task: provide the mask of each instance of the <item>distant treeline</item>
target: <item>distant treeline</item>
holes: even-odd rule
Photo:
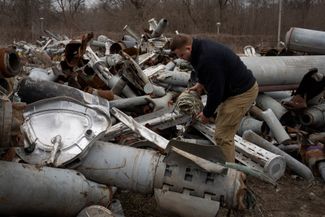
[[[220,33],[227,35],[260,35],[264,35],[275,40],[277,33],[279,0],[0,0],[0,41],[25,40],[32,41],[39,37],[42,29],[48,29],[55,32],[64,33],[70,37],[85,32],[92,31],[98,34],[105,34],[109,32],[122,33],[122,28],[127,24],[139,32],[148,27],[147,21],[153,17],[158,20],[163,17],[169,20],[168,33],[172,33],[176,30],[187,33],[202,33],[213,34],[217,33],[217,23],[220,23]],[[321,30],[325,30],[325,0],[283,0],[282,33],[282,38],[289,28],[295,26]]]

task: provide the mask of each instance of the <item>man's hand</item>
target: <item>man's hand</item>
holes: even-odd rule
[[[203,113],[204,112],[200,112],[197,116],[197,120],[198,118],[203,124],[207,124],[209,122],[209,118],[206,117]]]
[[[204,86],[202,84],[198,83],[197,82],[194,86],[186,90],[189,92],[192,91],[199,92],[197,93],[202,94],[204,90]]]

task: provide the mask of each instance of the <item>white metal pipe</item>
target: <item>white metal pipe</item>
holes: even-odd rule
[[[234,139],[236,154],[236,160],[249,167],[256,170],[263,172],[273,179],[276,180],[280,178],[284,173],[285,169],[285,165],[282,159],[278,155],[274,155],[267,150],[261,149],[254,144],[243,140],[239,135],[235,135]],[[212,125],[205,125],[200,122],[196,122],[194,127],[206,136],[210,141],[216,145],[215,141],[213,138],[214,133],[214,129]],[[249,159],[253,157],[253,161]]]
[[[302,177],[310,181],[314,180],[314,177],[312,172],[308,167],[292,157],[269,142],[252,131],[249,130],[244,133],[243,138],[267,150],[276,154],[283,156],[285,159],[288,167]]]
[[[158,23],[157,26],[152,33],[151,37],[156,38],[156,37],[160,37],[166,28],[168,23],[167,19],[162,18]]]
[[[122,94],[123,94],[127,97],[135,97],[137,96],[130,87],[126,84],[124,88],[122,90]],[[116,76],[112,76],[107,82],[108,87],[112,89],[118,82],[120,79],[120,77]]]
[[[325,32],[323,31],[319,31],[307,29],[302,28],[292,27],[286,34],[285,42],[287,49],[295,51],[305,52],[313,54],[325,54]]]
[[[124,109],[131,108],[131,109],[136,106],[143,105],[149,104],[148,103],[148,96],[137,96],[139,97],[125,98],[119,99],[111,101],[110,102],[110,107],[115,107],[120,109]]]
[[[267,95],[263,94],[259,94],[256,99],[256,102],[257,106],[263,110],[271,109],[277,118],[279,119],[288,111],[280,103],[271,97]]]
[[[292,96],[292,91],[276,91],[272,92],[268,92],[264,94],[267,95],[278,101],[280,101],[291,98]]]
[[[246,130],[251,130],[259,134],[261,133],[263,122],[256,119],[252,117],[248,116],[244,116],[241,121],[240,126],[237,132],[238,133],[241,137]]]
[[[284,157],[281,156],[273,153],[254,144],[245,140],[238,136],[235,136],[235,147],[236,151],[242,154],[263,167],[263,172],[264,172],[270,177],[275,180],[277,180],[283,176],[285,171],[286,165],[284,158]]]
[[[247,67],[247,68],[251,70],[257,81],[260,86],[275,85],[286,85],[299,84],[304,75],[308,72],[310,68],[318,68],[318,71],[325,74],[325,56],[279,56],[275,57],[241,57],[241,59]]]
[[[165,71],[159,74],[156,78],[159,81],[163,83],[166,83],[171,85],[187,87],[190,79],[190,74],[186,72],[180,71],[169,71],[165,70]]]
[[[276,140],[279,144],[283,144],[287,142],[291,139],[287,132],[286,132],[284,128],[271,109],[266,109],[268,110],[263,111],[256,107],[252,107],[256,109],[251,109],[251,111],[255,111],[256,116],[257,115],[265,121],[267,125],[270,129]]]

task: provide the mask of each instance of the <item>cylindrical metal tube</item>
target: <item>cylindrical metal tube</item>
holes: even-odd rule
[[[132,42],[137,43],[136,39],[130,35],[123,35],[122,40],[123,41],[128,41]]]
[[[284,157],[281,156],[273,153],[258,146],[252,143],[242,139],[241,137],[235,136],[235,146],[236,152],[238,152],[247,157],[254,162],[255,162],[262,166],[263,170],[264,174],[265,173],[274,180],[277,180],[283,176],[285,171],[286,165],[284,158]]]
[[[292,96],[292,91],[276,91],[272,92],[268,92],[264,94],[268,96],[269,96],[278,101],[279,101],[291,98]]]
[[[252,130],[252,131],[257,133],[260,134],[262,128],[263,122],[249,116],[244,116],[241,121],[240,126],[237,132],[241,137],[245,131],[248,130]]]
[[[252,131],[249,130],[244,133],[243,138],[267,150],[276,154],[281,155],[285,158],[287,166],[299,175],[309,181],[315,180],[312,172],[308,167],[292,157],[269,142]]]
[[[170,154],[171,158],[167,156],[164,162],[165,164],[161,174],[158,173],[155,181],[155,188],[162,189],[167,185],[169,187],[165,191],[177,192],[181,193],[186,189],[190,190],[192,196],[203,198],[208,197],[215,201],[224,202],[226,207],[231,208],[239,208],[247,198],[244,196],[246,192],[244,183],[245,175],[233,169],[228,169],[224,175],[213,173],[209,173],[197,167],[194,163],[174,154]],[[158,171],[162,171],[159,168]],[[179,203],[183,203],[181,200]]]
[[[112,44],[110,47],[110,53],[113,54],[117,54],[122,50],[127,49],[125,48],[130,48],[135,47],[137,42],[135,41],[123,40],[125,41],[120,41]]]
[[[172,61],[171,61],[165,65],[165,70],[169,71],[173,71],[175,68],[176,67],[176,63],[175,63]]]
[[[260,87],[261,86],[288,85],[299,84],[304,75],[308,72],[310,68],[318,68],[319,72],[325,74],[325,56],[282,56],[280,57],[241,57],[241,59],[247,67],[249,69],[252,71]]]
[[[128,33],[134,38],[138,41],[140,41],[140,37],[127,25],[123,28],[123,32],[124,31]]]
[[[202,198],[206,196],[216,201],[224,202],[228,208],[237,208],[246,202],[246,197],[249,193],[245,191],[246,187],[243,183],[245,178],[242,173],[229,168],[225,174],[209,173],[203,170],[193,162],[180,156],[168,158],[155,151],[134,148],[105,142],[97,141],[86,156],[75,169],[83,173],[86,177],[99,183],[108,184],[127,189],[143,193],[152,193],[155,187],[161,189],[165,185],[170,186],[169,191],[180,192],[184,189],[191,189],[191,196]]]
[[[135,106],[144,105],[148,104],[150,101],[148,96],[137,96],[139,97],[125,98],[119,99],[111,101],[110,102],[110,107],[115,107],[119,109],[125,109],[129,108],[131,109],[135,107]]]
[[[287,111],[280,103],[271,97],[267,95],[263,94],[259,94],[256,99],[256,103],[258,107],[262,109],[262,110],[271,109],[277,118],[280,119]]]
[[[317,127],[321,127],[325,126],[325,104],[319,104],[321,105],[316,105],[309,108],[305,111],[301,118],[301,120],[302,124],[306,126]]]
[[[159,75],[156,79],[161,82],[164,83],[177,86],[187,87],[190,79],[190,74],[185,72],[179,71],[165,71],[160,74]]]
[[[286,34],[285,40],[286,48],[290,50],[304,52],[312,54],[325,54],[325,32],[323,31],[319,31],[301,28],[292,27]]]
[[[116,83],[111,90],[113,93],[119,96],[121,95],[122,91],[126,85],[126,81],[124,81],[124,80],[121,76],[118,81]]]
[[[168,83],[157,82],[158,85],[167,89],[171,91],[175,91],[176,92],[181,93],[187,90],[186,89],[185,87],[176,86],[167,84]]]
[[[130,147],[117,145],[115,144],[98,141],[97,140],[87,155],[76,169],[84,174],[86,177],[99,183],[113,185],[122,188],[144,193],[149,193],[153,192],[154,177],[160,156],[157,152],[153,151],[132,148]]]
[[[151,84],[152,86],[153,91],[152,92],[148,91],[150,92],[146,92],[146,86],[148,86],[147,84],[144,88],[144,90],[148,95],[149,93],[156,97],[164,97],[162,96],[166,95],[166,91],[165,88],[162,87],[154,84]]]
[[[154,30],[151,35],[151,37],[156,38],[156,37],[160,37],[162,33],[163,33],[166,28],[168,23],[167,19],[162,18],[158,23],[156,28]]]
[[[108,206],[110,202],[112,195],[111,189],[104,185],[101,185],[85,179],[83,175],[75,171],[71,170],[36,166],[11,162],[0,161],[0,196],[3,200],[0,204],[0,212],[1,216],[9,215],[10,216],[51,216],[74,217],[86,206],[94,204]]]
[[[7,78],[16,76],[20,72],[21,68],[20,58],[14,50],[7,48],[0,48],[0,75],[3,77]]]
[[[302,147],[298,144],[296,144],[286,145],[281,144],[277,147],[283,151],[288,152],[295,152],[300,151],[298,150]]]
[[[90,45],[97,47],[100,47],[105,48],[106,46],[105,42],[100,41],[96,40],[92,40],[91,42],[90,40]]]
[[[60,84],[48,81],[35,81],[27,78],[20,81],[20,87],[18,93],[19,96],[23,102],[30,103],[40,100],[50,98],[52,97],[65,96],[73,98],[83,103],[89,104],[100,105],[108,107],[110,102],[100,97],[95,96],[91,94],[81,91],[75,88]]]
[[[283,144],[287,142],[291,139],[287,132],[286,132],[284,128],[271,109],[268,109],[264,111],[262,111],[256,107],[254,107],[258,109],[254,109],[258,112],[258,115],[265,121],[267,125],[270,129],[276,140],[279,144]]]
[[[127,97],[135,97],[137,96],[130,87],[126,84],[124,88],[122,90],[123,95],[125,95]],[[118,76],[112,76],[108,81],[107,85],[112,89],[119,81],[120,77]]]
[[[76,216],[79,217],[115,217],[111,211],[105,207],[96,205],[92,205],[85,208]]]

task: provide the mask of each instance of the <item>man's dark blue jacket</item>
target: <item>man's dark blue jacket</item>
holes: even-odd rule
[[[209,40],[201,39],[193,39],[191,57],[190,61],[197,74],[199,83],[203,84],[207,92],[207,103],[203,110],[203,114],[207,117],[211,117],[220,103],[227,99],[228,97],[238,95],[250,89],[254,84],[256,80],[249,69],[244,64],[236,54],[232,50],[221,44]]]

